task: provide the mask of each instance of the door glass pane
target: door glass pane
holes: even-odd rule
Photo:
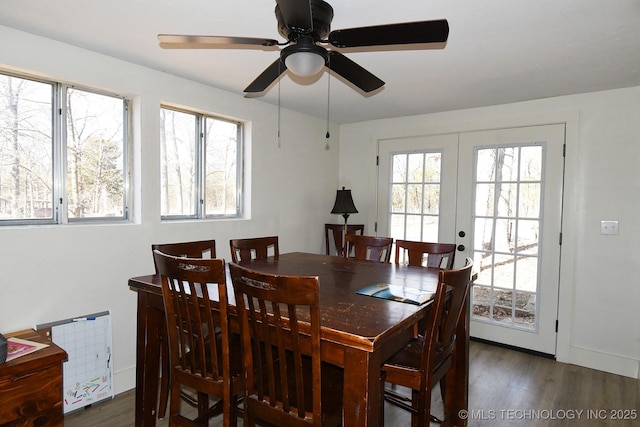
[[[439,217],[434,215],[426,215],[422,217],[423,223],[423,230],[422,241],[433,242],[438,242],[439,224]]]
[[[391,212],[396,213],[396,212],[400,213],[405,212],[405,202],[406,198],[405,191],[405,184],[393,184],[391,187]]]
[[[520,151],[521,152],[522,166],[520,169],[520,181],[541,181],[542,171],[542,146],[531,146],[529,147],[522,147]]]
[[[437,215],[439,211],[440,199],[440,187],[439,183],[437,184],[428,184],[424,185],[424,195],[423,212]]]
[[[475,210],[475,216],[493,216],[495,203],[494,199],[495,195],[495,185],[491,183],[476,183]]]
[[[536,303],[538,288],[538,270],[539,264],[538,251],[541,222],[540,213],[543,188],[541,177],[543,166],[543,149],[539,144],[477,149],[476,156],[473,206],[475,206],[473,225],[473,256],[479,273],[472,295],[473,319],[524,329],[533,330],[537,328]]]
[[[540,195],[541,183],[528,183],[526,184],[520,184],[520,195],[518,207],[518,216],[522,218],[540,218]]]
[[[539,233],[539,220],[519,220],[517,223],[517,240],[516,246],[518,250],[518,254],[527,255],[537,255],[539,243],[538,239]]]
[[[406,209],[407,213],[419,213],[421,212],[423,196],[422,191],[422,184],[407,184],[407,205]]]
[[[421,241],[421,215],[407,215],[406,218],[406,228],[405,239],[410,240],[414,240]]]
[[[391,235],[404,235],[405,225],[405,215],[392,214],[390,221],[390,231]]]
[[[514,317],[514,322],[519,325],[524,327],[531,328],[535,325],[535,319],[536,297],[535,293],[523,292],[515,292],[516,298],[516,314]]]
[[[473,309],[473,317],[477,319],[482,319],[491,320],[491,306],[490,302],[491,294],[491,288],[486,286],[474,285],[472,289],[472,299],[474,302],[472,309]]]

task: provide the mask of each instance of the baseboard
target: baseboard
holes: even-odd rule
[[[558,361],[614,374],[629,377],[636,379],[640,379],[640,361],[626,357],[597,351],[579,347],[570,346],[568,357]],[[555,356],[544,353],[513,346],[495,342],[479,338],[471,337],[470,340],[535,355],[556,360]]]
[[[499,347],[517,351],[537,356],[556,360],[554,355],[532,350],[496,342],[480,338],[470,337],[470,340],[473,341],[487,344]]]
[[[640,378],[640,360],[630,358],[622,356],[574,346],[569,347],[569,358],[568,363],[615,374],[638,379]]]
[[[136,370],[135,366],[133,367],[119,371],[114,373],[114,394],[118,394],[135,388],[136,384]]]

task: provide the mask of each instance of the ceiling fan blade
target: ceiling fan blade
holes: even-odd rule
[[[287,68],[285,64],[279,58],[269,66],[251,83],[244,90],[244,92],[254,93],[258,92],[262,92],[266,90]]]
[[[304,33],[312,29],[313,25],[311,2],[310,0],[276,0],[277,5],[276,14],[278,13],[278,9],[282,16],[282,18],[287,27],[296,30],[300,30]]]
[[[338,30],[332,31],[329,35],[328,40],[331,45],[341,48],[373,46],[410,44],[433,43],[443,42],[447,41],[449,30],[448,21],[444,20],[437,20],[382,25]]]
[[[335,51],[328,51],[329,59],[327,65],[332,71],[341,76],[365,92],[371,92],[383,86],[386,83],[356,63],[340,53]]]
[[[193,49],[214,48],[243,46],[262,46],[269,47],[278,45],[278,41],[274,39],[268,39],[244,37],[216,36],[179,35],[165,34],[160,34],[157,36],[160,43],[160,47],[167,49]]]

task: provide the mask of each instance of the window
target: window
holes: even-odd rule
[[[161,156],[161,215],[163,219],[208,218],[226,218],[239,217],[241,213],[240,192],[242,174],[238,167],[241,163],[241,135],[242,127],[240,123],[213,116],[163,107],[161,111],[160,124]]]
[[[0,74],[0,224],[44,224],[89,221],[108,221],[128,219],[127,201],[128,173],[128,129],[129,101],[123,98],[54,82],[40,81],[20,76]]]

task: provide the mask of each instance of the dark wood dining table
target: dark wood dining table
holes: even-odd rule
[[[383,283],[435,291],[438,279],[438,270],[306,253],[280,254],[279,259],[254,260],[241,263],[245,267],[272,274],[293,275],[311,275],[319,277],[319,285],[321,324],[321,351],[323,360],[344,368],[344,426],[379,426],[383,423],[381,379],[381,366],[387,358],[399,350],[416,335],[420,324],[425,318],[432,304],[417,305],[357,294],[357,290],[373,284]],[[154,426],[156,418],[160,352],[165,320],[159,276],[148,275],[129,279],[128,286],[138,295],[136,389],[136,426]],[[467,308],[458,326],[455,351],[456,379],[449,387],[454,387],[453,399],[446,401],[455,415],[468,408],[468,351],[469,341]],[[236,315],[232,284],[228,278],[231,321]],[[465,417],[454,420],[456,425],[466,425]]]

